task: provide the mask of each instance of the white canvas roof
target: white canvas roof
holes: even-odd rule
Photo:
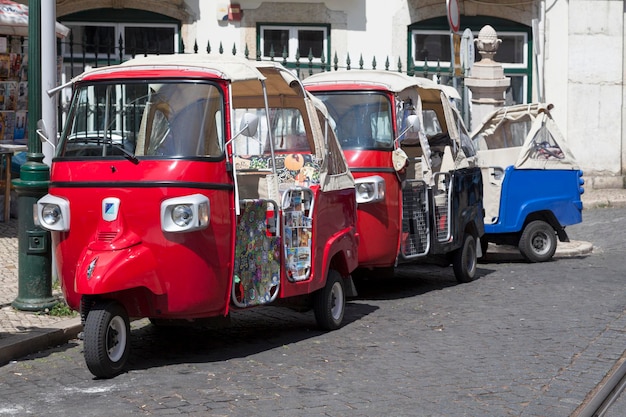
[[[271,61],[252,61],[240,56],[232,56],[217,54],[175,54],[171,55],[154,55],[143,57],[138,57],[118,65],[91,69],[86,71],[73,79],[71,83],[99,75],[109,74],[121,70],[134,71],[157,70],[179,70],[182,76],[187,71],[205,72],[217,78],[228,80],[234,85],[233,96],[255,96],[261,92],[261,81],[265,82],[268,96],[302,96],[303,92],[297,77],[278,63]]]
[[[214,54],[175,54],[171,55],[154,55],[137,57],[118,65],[89,69],[74,79],[79,80],[87,78],[96,74],[105,74],[123,69],[144,70],[171,69],[178,69],[182,71],[187,71],[192,70],[212,73],[221,78],[233,81],[252,80],[257,80],[264,79],[263,75],[257,70],[255,65],[250,61],[238,56],[229,56]]]
[[[303,80],[304,86],[352,83],[374,86],[379,86],[387,90],[398,93],[406,89],[415,87],[440,89],[440,86],[435,82],[427,78],[413,77],[397,72],[378,70],[352,70],[348,71],[337,71],[325,72],[312,75]]]
[[[539,169],[579,169],[576,160],[564,137],[549,113],[553,105],[542,103],[532,103],[504,107],[496,110],[486,117],[481,124],[471,135],[477,146],[480,155],[488,151],[493,151],[509,149],[507,153],[510,157],[515,155],[510,151],[515,150],[516,159],[514,164],[516,168]],[[523,120],[524,118],[532,120],[532,126],[525,137],[514,138],[514,144],[522,144],[515,146],[506,144],[506,139],[510,134],[507,125]],[[536,139],[537,135],[542,130],[548,130],[551,142],[544,151],[544,157],[537,157],[538,144]],[[558,157],[545,152],[551,149],[559,150]],[[510,164],[503,161],[505,166]]]

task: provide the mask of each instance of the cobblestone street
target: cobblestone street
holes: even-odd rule
[[[0,367],[0,415],[56,414],[90,416],[110,415],[285,416],[417,416],[570,416],[623,354],[626,343],[626,296],[623,284],[625,250],[622,241],[626,209],[600,209],[585,212],[585,222],[570,229],[570,238],[594,241],[594,254],[585,257],[563,258],[544,264],[527,264],[513,257],[479,264],[479,280],[458,286],[450,268],[400,268],[394,280],[361,282],[359,297],[348,304],[344,328],[328,333],[317,331],[312,313],[303,314],[276,308],[258,308],[234,315],[232,327],[219,330],[157,329],[146,320],[134,322],[132,350],[127,372],[111,380],[94,380],[85,365],[79,340]]]

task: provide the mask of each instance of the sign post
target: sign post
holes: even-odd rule
[[[470,71],[473,66],[475,58],[474,36],[471,30],[468,28],[464,30],[462,35],[460,47],[460,61],[464,71],[464,76],[468,76]]]
[[[446,0],[446,5],[448,22],[450,27],[450,30],[454,33],[459,32],[460,28],[460,12],[459,7],[458,0]]]
[[[451,57],[450,61],[451,69],[451,73],[453,80],[453,85],[456,89],[456,76],[461,74],[457,74],[457,52],[460,48],[460,38],[455,43],[455,35],[460,31],[460,13],[458,0],[446,0],[446,8],[448,21],[451,32],[450,37]]]
[[[461,41],[460,50],[461,66],[463,69],[464,78],[470,76],[470,72],[474,64],[475,58],[474,36],[470,28],[466,28],[463,33]],[[470,99],[468,86],[464,83],[463,92],[463,112],[462,112],[466,126],[470,126],[470,112],[469,103]]]

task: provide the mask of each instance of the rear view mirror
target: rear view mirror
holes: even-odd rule
[[[409,115],[407,118],[407,127],[409,131],[418,131],[420,127],[420,121],[418,116],[416,115]]]
[[[257,134],[259,120],[258,116],[252,113],[245,113],[242,118],[240,125],[240,129],[230,140],[226,142],[226,146],[227,145],[234,141],[237,137],[242,136],[248,137],[257,140],[253,137]]]
[[[43,119],[39,119],[37,123],[37,126],[36,133],[39,137],[40,141],[43,143],[48,143],[52,148],[53,152],[57,151],[56,150],[56,146],[53,142],[49,140],[47,130],[45,123]]]
[[[250,113],[245,113],[242,118],[240,126],[240,131],[238,135],[242,135],[247,137],[251,137],[255,136],[257,132],[259,119],[257,115]]]
[[[404,139],[403,136],[408,132],[418,132],[420,128],[420,118],[416,115],[409,115],[406,119],[406,127],[398,136],[395,141],[396,146],[398,146],[398,143]]]

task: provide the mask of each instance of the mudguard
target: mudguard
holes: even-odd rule
[[[102,294],[142,287],[149,289],[154,294],[161,295],[166,292],[156,273],[157,267],[156,259],[150,250],[144,246],[139,244],[124,249],[104,251],[96,251],[86,248],[81,255],[76,272],[74,289],[77,293],[85,295],[93,295]]]

